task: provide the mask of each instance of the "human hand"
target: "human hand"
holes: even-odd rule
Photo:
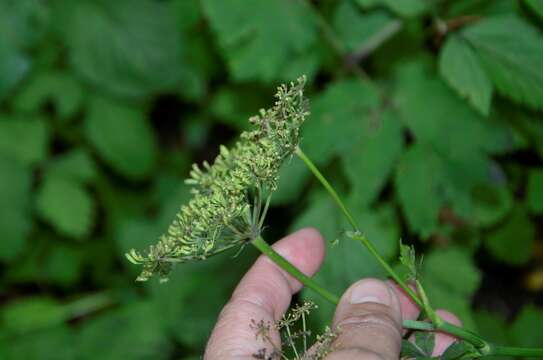
[[[273,353],[273,348],[281,348],[280,333],[271,327],[270,332],[271,344],[256,338],[254,329],[250,327],[251,322],[262,320],[266,323],[274,323],[282,317],[289,307],[292,295],[299,291],[302,285],[264,256],[260,256],[256,262],[239,283],[230,300],[223,309],[207,345],[204,357],[205,360],[226,359],[254,359],[253,355],[265,348],[268,354]],[[327,356],[330,360],[372,359],[399,359],[402,335],[401,321],[407,319],[417,319],[420,309],[394,284],[374,279],[362,279],[351,286],[343,295],[337,308],[333,322],[333,329],[338,329],[338,335],[332,346],[333,351]],[[320,234],[314,229],[306,228],[287,236],[275,244],[273,248],[308,276],[314,275],[324,259],[324,243]],[[456,339],[443,333],[436,333],[434,355],[440,355]],[[459,325],[459,321],[454,315],[442,310],[436,311],[444,320]]]

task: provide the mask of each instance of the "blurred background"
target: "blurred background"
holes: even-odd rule
[[[203,262],[178,266],[168,283],[134,283],[139,268],[127,262],[123,254],[131,248],[141,249],[157,240],[189,193],[183,183],[192,162],[215,159],[219,144],[230,144],[247,125],[247,117],[272,104],[276,86],[306,73],[312,114],[304,127],[303,149],[326,173],[353,210],[363,230],[391,263],[396,263],[399,238],[423,253],[422,278],[434,306],[445,307],[458,314],[466,326],[497,342],[528,346],[543,346],[543,118],[543,39],[543,6],[540,0],[421,0],[0,0],[0,359],[198,359],[216,318],[238,280],[258,255],[250,247]],[[364,276],[384,276],[380,268],[361,246],[341,234],[348,228],[331,201],[300,162],[294,157],[283,169],[278,191],[274,196],[265,237],[271,242],[302,226],[317,226],[328,242],[327,259],[316,279],[339,295],[350,283]],[[307,291],[299,297],[315,299],[321,307],[310,319],[315,330],[324,328],[334,310]]]

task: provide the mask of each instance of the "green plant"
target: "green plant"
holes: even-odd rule
[[[264,222],[272,194],[276,190],[279,170],[283,163],[295,154],[301,159],[330,195],[352,228],[345,236],[362,244],[396,282],[422,310],[428,321],[404,320],[403,328],[421,331],[442,331],[455,336],[462,341],[443,355],[444,359],[474,358],[503,355],[543,357],[543,348],[527,348],[496,345],[484,339],[479,335],[447,322],[436,314],[421,282],[414,249],[400,243],[400,261],[407,269],[407,277],[400,276],[379,253],[371,241],[366,237],[334,188],[300,147],[300,128],[308,114],[304,93],[305,77],[301,77],[289,87],[282,85],[276,95],[277,100],[270,110],[261,110],[260,114],[249,120],[257,129],[244,132],[231,151],[221,146],[221,151],[213,164],[204,163],[204,172],[195,164],[188,183],[193,186],[193,197],[188,204],[183,206],[165,235],[143,255],[132,249],[126,256],[132,263],[143,265],[143,270],[137,280],[145,281],[155,274],[165,281],[174,264],[195,260],[202,260],[234,247],[242,247],[250,243],[282,268],[325,299],[337,305],[339,298],[302,273],[280,255],[274,251],[262,237]],[[405,342],[404,354],[422,359],[428,357],[428,353],[415,351]],[[415,285],[415,290],[408,286],[407,279]]]

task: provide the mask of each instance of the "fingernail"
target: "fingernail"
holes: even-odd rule
[[[369,302],[382,304],[387,305],[391,305],[391,299],[389,290],[386,284],[378,280],[370,279],[360,280],[351,290],[350,303],[353,304],[367,303]]]

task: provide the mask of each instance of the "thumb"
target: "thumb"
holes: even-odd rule
[[[330,360],[375,359],[398,360],[401,347],[401,317],[400,301],[392,288],[384,282],[376,279],[363,279],[354,284],[344,293],[336,310],[334,321],[334,328],[338,332],[338,336],[333,345],[333,352],[325,359]]]

